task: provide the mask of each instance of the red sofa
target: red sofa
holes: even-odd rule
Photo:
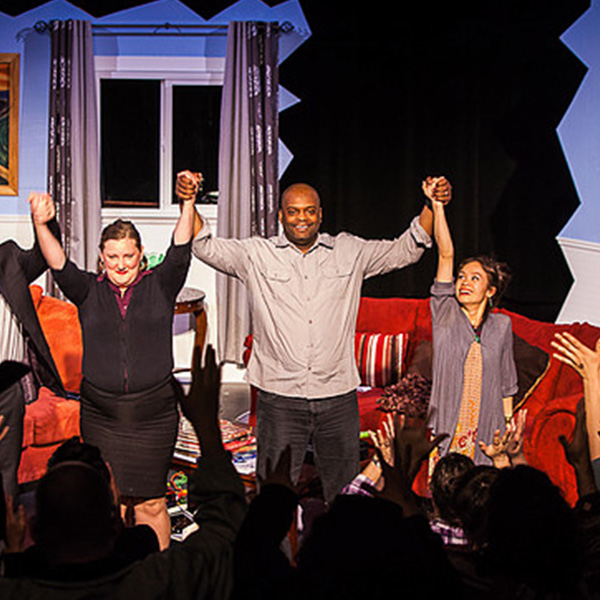
[[[75,435],[79,435],[79,402],[74,399],[59,397],[47,388],[43,387],[39,390],[38,400],[26,406],[24,421],[23,450],[18,476],[21,484],[37,480],[45,473],[47,461],[56,448],[65,440]],[[39,320],[49,345],[64,386],[68,393],[74,397],[78,395],[82,376],[81,371],[82,345],[81,332],[76,307],[72,304],[53,297],[44,295],[41,286],[33,285],[30,289]]]
[[[590,346],[594,345],[600,334],[600,329],[585,323],[562,325],[540,322],[503,310],[511,318],[515,340],[515,355],[520,383],[520,390],[516,410],[527,408],[527,424],[524,451],[530,464],[546,472],[562,490],[567,501],[572,504],[577,500],[574,473],[566,461],[558,437],[564,435],[570,436],[574,423],[575,409],[583,390],[581,379],[574,370],[553,358],[550,344],[556,332],[568,331]],[[403,345],[402,372],[430,376],[427,353],[430,349],[431,334],[431,315],[428,299],[410,299],[396,298],[386,299],[362,298],[357,319],[357,357],[362,372],[364,366],[358,356],[359,334],[406,334]],[[373,388],[367,391],[359,391],[359,402],[362,430],[377,428],[385,414],[378,405],[384,389]],[[251,338],[247,338],[246,360],[251,352]],[[418,487],[422,493],[425,480],[421,477]]]

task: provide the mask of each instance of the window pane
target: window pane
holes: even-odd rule
[[[184,169],[202,172],[204,177],[203,194],[218,191],[218,147],[220,118],[221,86],[187,86],[179,85],[173,87],[173,175]]]
[[[101,83],[101,173],[103,206],[140,206],[159,207],[160,80],[135,80],[103,79]]]

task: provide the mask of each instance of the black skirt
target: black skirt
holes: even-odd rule
[[[170,379],[152,388],[140,392],[125,394],[116,394],[100,390],[84,380],[81,386],[81,407],[80,426],[83,441],[99,447],[103,457],[110,465],[120,495],[147,499],[165,496],[167,476],[178,431],[178,415],[175,388],[176,382]]]

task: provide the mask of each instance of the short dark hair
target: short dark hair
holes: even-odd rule
[[[482,544],[484,539],[487,522],[487,516],[491,487],[500,474],[500,470],[492,466],[484,465],[477,465],[466,472],[457,480],[453,504],[458,521],[471,543]]]
[[[450,452],[439,459],[434,468],[431,479],[430,487],[432,498],[440,518],[450,524],[457,524],[457,517],[453,505],[455,491],[457,483],[461,476],[475,466],[471,458],[456,452]]]

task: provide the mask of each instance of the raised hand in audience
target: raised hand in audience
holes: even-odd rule
[[[524,454],[523,447],[527,413],[527,409],[521,409],[516,415],[516,421],[513,415],[513,419],[510,428],[507,447],[506,451],[510,460],[512,466],[523,465],[529,464]]]
[[[219,404],[221,373],[221,368],[216,363],[216,355],[212,346],[208,345],[206,350],[204,367],[201,363],[201,352],[195,348],[192,364],[192,383],[188,394],[180,397],[180,403],[183,414],[193,426],[198,438],[202,455],[206,456],[224,451],[219,424]]]
[[[586,423],[586,414],[585,401],[582,397],[577,406],[575,423],[570,441],[563,435],[559,436],[559,440],[564,450],[566,459],[575,471],[579,498],[598,491],[594,478],[593,470],[590,458],[589,438]]]
[[[384,482],[383,488],[380,492],[370,486],[370,492],[374,495],[395,502],[401,506],[406,517],[419,512],[415,494],[412,490],[412,485],[422,463],[436,446],[449,435],[444,433],[431,438],[428,427],[429,418],[425,420],[408,419],[403,415],[396,415],[394,419],[392,453],[393,464],[388,463],[377,446],[376,451],[380,461]]]
[[[389,412],[383,422],[383,428],[375,431],[370,430],[368,433],[371,440],[375,448],[378,448],[385,461],[393,466],[393,453],[392,451],[394,435],[394,420],[392,414]]]
[[[555,340],[550,343],[557,351],[552,355],[558,360],[572,367],[585,379],[600,374],[600,338],[596,341],[595,349],[591,349],[574,336],[568,332],[555,334]]]
[[[481,450],[487,457],[491,459],[494,467],[499,468],[505,468],[510,466],[510,460],[507,453],[508,445],[509,429],[508,427],[502,435],[500,430],[495,430],[491,443],[479,442],[479,446]]]
[[[527,464],[523,451],[524,434],[527,412],[526,410],[522,410],[510,421],[503,435],[496,429],[491,443],[487,444],[484,441],[479,443],[480,448],[485,455],[492,460],[494,467],[499,468],[504,468],[521,464]]]
[[[555,339],[551,344],[557,351],[552,355],[558,360],[572,367],[582,377],[584,389],[586,424],[589,442],[590,456],[592,461],[600,459],[600,438],[597,434],[600,430],[600,339],[596,342],[594,350],[587,346],[569,332],[555,334]]]

